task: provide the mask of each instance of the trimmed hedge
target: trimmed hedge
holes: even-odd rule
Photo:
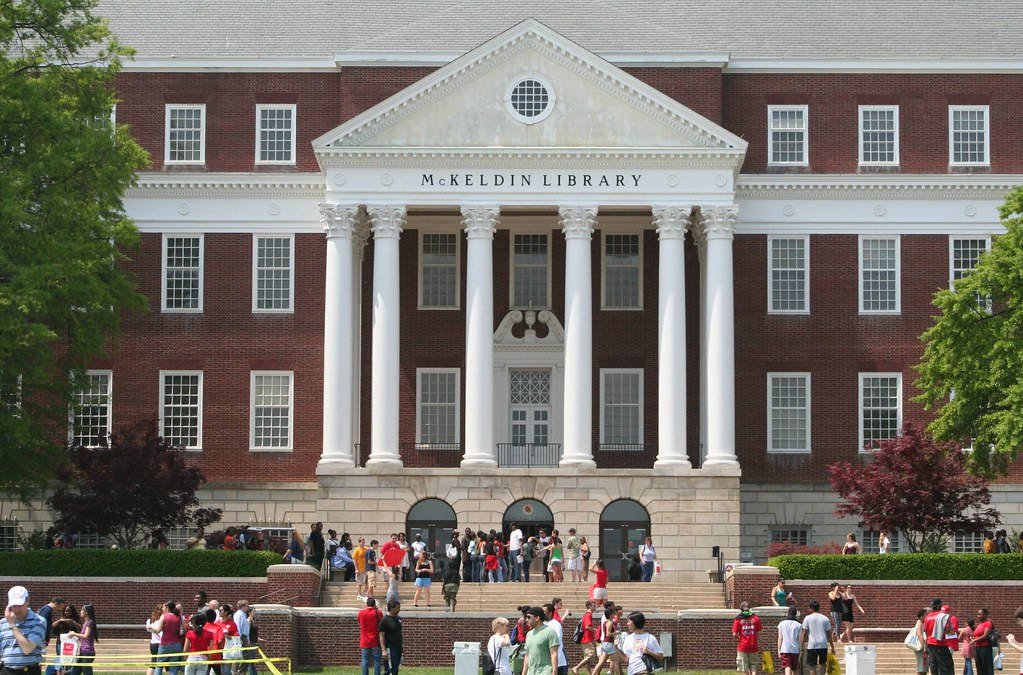
[[[56,549],[52,550],[35,550],[0,553],[0,576],[28,577],[32,576],[121,577],[264,577],[268,566],[282,561],[281,556],[273,552],[255,551],[193,550],[166,550]]]
[[[917,553],[911,554],[809,555],[783,555],[770,559],[767,564],[778,568],[782,578],[797,580],[990,580],[1023,580],[1023,554],[1010,554],[988,555],[983,554]]]

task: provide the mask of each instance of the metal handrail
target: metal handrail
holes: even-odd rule
[[[649,443],[601,443],[598,447],[598,452],[643,452],[656,450],[656,445]]]
[[[499,467],[533,468],[558,468],[562,452],[561,444],[556,443],[540,444],[497,443]]]

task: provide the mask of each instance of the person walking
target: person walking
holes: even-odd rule
[[[596,648],[599,640],[599,631],[600,619],[594,620],[594,615],[597,610],[597,606],[593,600],[587,600],[585,610],[580,620],[582,633],[580,643],[582,658],[576,665],[571,668],[572,675],[578,675],[581,668],[585,669],[587,673],[591,673],[597,658]]]
[[[829,618],[820,613],[820,605],[815,599],[809,603],[810,613],[805,616],[802,623],[802,642],[807,648],[807,664],[810,668],[810,675],[827,675],[828,646],[833,653],[835,649],[835,634]]]
[[[513,522],[510,526],[510,530],[508,542],[511,581],[518,582],[522,580],[522,571],[524,559],[523,554],[523,533],[518,524]],[[528,571],[526,580],[528,581]]]
[[[656,551],[652,541],[652,537],[646,536],[644,544],[640,546],[639,554],[642,567],[642,582],[651,582],[654,574],[656,559],[657,561]]]
[[[29,592],[24,586],[13,586],[8,591],[8,600],[5,610],[4,621],[0,622],[0,659],[3,663],[4,675],[19,673],[26,675],[40,675],[46,636],[46,622],[29,607]]]
[[[305,545],[297,529],[292,531],[287,550],[283,557],[285,563],[304,564]]]
[[[323,527],[323,522],[317,522],[312,527],[309,536],[309,564],[320,570],[326,551],[326,543],[322,533]]]
[[[544,609],[537,607],[530,607],[524,615],[531,629],[526,633],[525,646],[525,656],[523,662],[523,675],[551,675],[558,661],[561,641],[554,629],[544,624]]]
[[[844,630],[845,641],[851,644],[855,641],[853,632],[855,619],[853,610],[858,609],[862,615],[866,612],[859,603],[852,589],[852,584],[847,584],[844,589],[843,594],[843,611],[842,618],[845,625]]]
[[[568,667],[567,658],[564,647],[563,625],[557,613],[555,604],[551,603],[545,603],[543,607],[545,618],[545,626],[554,630],[556,634],[559,645],[557,655],[557,667],[556,671],[557,675],[567,675],[568,671]]]
[[[566,540],[564,545],[567,561],[567,566],[571,581],[576,583],[582,580],[581,570],[581,562],[582,564],[580,545],[580,540],[576,534],[576,528],[569,528],[569,536]]]
[[[598,559],[594,564],[591,570],[595,575],[595,581],[590,592],[591,597],[598,607],[603,605],[607,601],[608,595],[607,585],[609,574],[602,559]]]
[[[418,606],[420,594],[425,591],[426,599],[426,606],[430,608],[430,590],[434,568],[430,553],[426,550],[417,563],[415,571],[416,579],[415,583],[416,589],[414,600],[414,606]]]
[[[503,617],[498,617],[492,620],[492,634],[487,644],[486,652],[493,663],[495,675],[512,675],[510,663],[511,642],[508,632],[509,621]]]
[[[629,632],[621,642],[621,652],[628,660],[627,675],[638,675],[651,672],[651,665],[647,661],[647,657],[658,662],[664,661],[664,654],[655,636],[645,631],[645,615],[639,612],[634,612],[628,616],[626,624]]]
[[[400,610],[400,601],[388,601],[387,606],[387,615],[382,618],[379,624],[380,647],[387,675],[398,675],[403,653],[402,626],[399,616]]]
[[[951,612],[950,605],[942,605],[940,598],[935,598],[931,604],[931,611],[924,617],[924,632],[926,636],[927,649],[932,675],[954,675],[954,667],[949,643],[953,641],[957,644],[958,638],[958,624],[957,619]]]
[[[879,548],[879,554],[887,554],[890,552],[890,548],[891,544],[889,536],[886,530],[881,530],[879,534],[878,544]]]
[[[457,597],[460,587],[461,579],[459,573],[459,569],[457,565],[451,565],[446,568],[443,573],[442,579],[443,587],[442,585],[443,596],[447,609],[452,612],[456,610]]]
[[[855,533],[848,533],[845,543],[842,550],[842,554],[845,555],[858,554],[862,552],[862,546],[856,541],[856,537]]]
[[[994,647],[990,639],[991,633],[994,628],[993,623],[990,619],[986,608],[982,608],[976,611],[976,626],[970,639],[970,643],[974,649],[975,662],[977,675],[994,675],[994,667],[993,662]]]
[[[828,598],[830,603],[830,616],[834,638],[836,642],[841,642],[842,628],[842,617],[845,610],[844,599],[844,588],[837,582],[831,582]]]
[[[357,586],[357,601],[364,601],[367,597],[365,591],[367,586],[366,557],[369,549],[365,546],[365,537],[359,537],[357,541],[358,545],[352,552],[352,556],[355,569]]]
[[[374,675],[381,675],[381,649],[379,641],[379,624],[383,615],[376,605],[376,601],[372,596],[365,600],[367,606],[358,613],[357,619],[360,630],[361,675],[368,675],[369,663],[373,660],[374,670]]]
[[[522,566],[523,580],[526,584],[530,582],[530,570],[534,559],[539,548],[539,540],[535,537],[531,536],[524,543],[522,549]]]
[[[604,609],[599,636],[600,643],[598,659],[592,675],[600,675],[605,664],[609,665],[609,672],[616,674],[619,670],[619,663],[616,655],[617,651],[616,647],[617,629],[615,619],[617,610],[613,604],[608,604]]]
[[[255,645],[251,639],[251,621],[249,615],[249,606],[247,600],[241,599],[236,604],[236,608],[233,617],[234,622],[241,638],[242,648],[242,655],[245,660],[253,657],[254,650],[250,649]],[[234,675],[241,675],[247,671],[251,675],[255,675],[255,663],[234,663],[232,668]]]
[[[751,675],[757,675],[761,665],[761,657],[758,644],[758,636],[762,629],[761,621],[750,609],[749,602],[743,601],[740,605],[740,613],[733,621],[732,632],[733,636],[737,641],[736,670]]]
[[[784,670],[785,675],[795,675],[799,670],[799,665],[801,646],[801,638],[802,626],[797,619],[798,611],[794,605],[787,609],[787,618],[779,623],[777,640],[779,661]]]
[[[202,653],[211,650],[211,634],[205,631],[206,617],[205,611],[197,611],[191,618],[189,622],[189,629],[184,636],[184,651],[189,653],[186,659],[185,675],[205,675],[208,671],[208,654]]]
[[[387,585],[387,590],[385,596],[385,603],[389,603],[393,601],[400,602],[400,591],[401,567],[384,567],[384,575]]]

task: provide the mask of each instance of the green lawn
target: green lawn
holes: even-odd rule
[[[297,673],[314,673],[318,675],[360,675],[362,670],[358,667],[343,667],[339,668],[324,668],[320,669],[310,668],[302,668],[295,671]],[[402,667],[399,673],[410,675],[451,675],[453,667],[436,668],[414,667],[407,668]],[[681,675],[733,675],[735,670],[714,670],[712,671],[670,671]]]

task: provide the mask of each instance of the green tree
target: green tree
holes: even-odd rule
[[[132,279],[121,269],[122,252],[137,242],[137,232],[123,212],[122,194],[149,159],[124,128],[111,128],[111,112],[116,101],[113,83],[121,58],[132,53],[112,40],[105,21],[91,14],[96,0],[0,0],[0,467],[0,491],[25,495],[50,478],[63,450],[74,377],[96,355],[101,355],[118,326],[121,311],[145,307]]]
[[[994,238],[992,246],[969,275],[957,281],[954,290],[942,290],[935,293],[934,303],[940,311],[933,326],[922,335],[925,345],[916,386],[923,392],[915,399],[938,411],[929,428],[936,438],[973,445],[969,463],[971,470],[989,475],[1003,472],[1023,447],[1023,189],[1023,185],[1010,192],[999,212],[1007,232]]]

